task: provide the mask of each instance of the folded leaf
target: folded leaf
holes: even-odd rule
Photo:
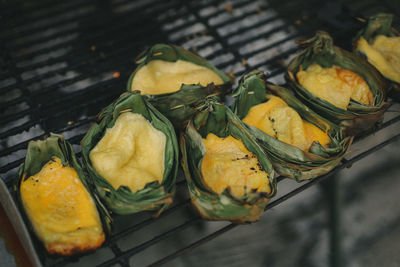
[[[309,107],[321,116],[324,117],[337,124],[345,127],[345,131],[347,135],[352,136],[357,135],[374,128],[375,124],[381,122],[388,105],[385,101],[387,88],[387,84],[383,78],[374,67],[364,60],[351,53],[333,45],[333,40],[327,33],[320,31],[312,38],[301,43],[306,48],[290,62],[287,71],[286,79],[298,98]],[[351,99],[349,104],[347,110],[337,107],[330,103],[316,96],[300,85],[296,77],[296,73],[302,69],[306,69],[313,64],[317,64],[324,68],[331,67],[335,65],[358,74],[365,80],[373,94],[373,105],[365,105]]]
[[[141,93],[149,96],[149,101],[177,127],[187,120],[193,115],[195,111],[193,107],[206,96],[211,95],[222,97],[229,91],[232,83],[231,78],[227,75],[219,70],[203,58],[178,46],[163,44],[157,44],[140,54],[137,61],[139,65],[131,75],[126,86],[128,91],[143,90]],[[148,89],[150,93],[146,92]]]
[[[262,214],[269,200],[276,192],[276,183],[272,166],[266,155],[256,141],[247,130],[245,125],[227,107],[222,104],[218,103],[216,98],[211,98],[206,99],[198,108],[198,110],[193,119],[187,125],[181,136],[180,144],[182,153],[182,165],[186,177],[190,195],[193,204],[203,218],[213,220],[229,220],[238,223],[244,223],[258,220]],[[249,191],[240,196],[233,194],[229,186],[220,195],[212,190],[205,182],[201,167],[201,163],[206,151],[203,140],[207,135],[211,133],[222,139],[230,136],[242,142],[248,151],[254,154],[258,161],[260,168],[268,174],[269,192],[263,192]]]
[[[75,156],[71,145],[65,140],[63,136],[51,133],[45,140],[31,141],[28,146],[27,153],[24,163],[20,166],[17,179],[14,188],[18,201],[21,205],[22,214],[28,227],[33,230],[38,238],[50,254],[70,255],[93,250],[101,246],[106,236],[110,234],[111,228],[111,217],[94,192],[94,188]]]
[[[378,69],[383,76],[388,80],[390,87],[388,90],[388,95],[400,102],[400,72],[398,71],[400,68],[398,61],[396,66],[392,67],[397,63],[393,60],[391,61],[387,59],[393,56],[392,55],[400,50],[399,43],[400,34],[398,31],[391,27],[393,18],[393,14],[383,13],[379,13],[370,17],[369,17],[364,28],[361,29],[356,35],[353,40],[353,51],[358,55],[364,58]],[[389,41],[397,38],[397,48]],[[377,41],[381,41],[378,45]],[[382,40],[377,40],[378,37]]]
[[[100,196],[111,210],[119,214],[130,214],[146,210],[152,211],[156,211],[156,215],[160,214],[165,208],[173,202],[173,197],[175,190],[175,183],[178,165],[178,146],[174,128],[167,118],[165,117],[147,101],[147,97],[134,93],[125,93],[114,102],[107,107],[99,114],[95,124],[89,130],[81,142],[83,160],[93,181],[96,186]],[[110,182],[100,175],[93,165],[90,158],[90,153],[93,149],[105,135],[107,130],[112,128],[116,123],[117,119],[126,112],[141,115],[157,130],[163,133],[166,137],[164,159],[164,170],[161,184],[157,181],[149,182],[141,189],[134,192],[127,186],[113,187]],[[140,175],[136,176],[126,177],[126,179],[144,179]],[[140,150],[141,143],[136,143],[134,148]],[[124,184],[124,177],[119,177]],[[130,154],[133,151],[125,151]],[[150,149],[150,147],[145,148]]]
[[[233,94],[235,101],[232,107],[234,113],[241,119],[245,118],[252,107],[267,102],[270,98],[275,96],[281,98],[287,105],[298,113],[303,121],[312,124],[322,131],[328,134],[330,141],[328,146],[326,147],[317,142],[312,143],[311,147],[305,151],[291,144],[283,142],[272,136],[253,126],[247,125],[249,131],[257,140],[271,161],[275,170],[282,175],[300,181],[314,178],[328,172],[338,165],[345,154],[352,141],[352,137],[344,137],[344,133],[340,127],[323,118],[308,108],[289,91],[283,87],[275,85],[266,81],[265,75],[261,71],[255,70],[243,76],[240,82],[238,88],[234,90]]]

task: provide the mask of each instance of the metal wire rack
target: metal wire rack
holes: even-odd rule
[[[40,1],[1,1],[0,62],[0,173],[3,181],[11,191],[18,166],[23,162],[28,142],[41,138],[50,132],[62,133],[74,146],[76,152],[80,153],[79,142],[100,110],[123,92],[128,76],[133,70],[135,56],[145,48],[157,42],[171,42],[195,51],[209,60],[219,68],[238,77],[249,70],[257,68],[267,71],[272,82],[283,83],[282,74],[288,61],[299,49],[293,41],[298,38],[312,35],[315,30],[324,29],[331,33],[338,45],[349,48],[351,38],[358,26],[354,16],[367,16],[378,11],[393,11],[390,1],[354,1],[350,4],[310,0],[302,1],[258,1],[246,0],[224,1],[207,0],[199,1],[161,1],[157,0],[129,1],[125,0],[101,1],[87,0],[55,1],[44,0]],[[191,211],[190,202],[185,192],[185,183],[182,178],[177,184],[178,196],[175,204],[156,219],[146,214],[125,217],[115,216],[116,227],[109,240],[99,252],[81,257],[63,258],[42,258],[42,264],[48,266],[61,266],[86,260],[94,265],[105,266],[117,265],[129,266],[133,256],[199,223],[204,223],[200,217]],[[347,157],[330,173],[308,182],[300,183],[298,187],[281,195],[270,203],[265,210],[270,209],[308,188],[393,142],[400,139],[400,133],[394,133],[383,141],[351,157]],[[178,248],[166,252],[162,257],[146,263],[155,266],[162,265],[199,246],[239,226],[234,224],[228,224],[199,238],[191,239]],[[158,234],[151,234],[140,243],[131,242],[150,225],[158,223],[170,216],[178,216],[183,213],[183,222],[165,227]],[[400,116],[392,115],[375,131],[362,137],[358,141],[400,122]]]

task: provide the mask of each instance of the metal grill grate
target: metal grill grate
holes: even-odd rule
[[[74,146],[76,152],[80,153],[79,142],[100,110],[123,92],[129,75],[134,68],[134,57],[146,47],[157,42],[171,42],[195,51],[226,72],[232,72],[238,77],[250,69],[259,68],[268,72],[272,81],[282,83],[284,69],[289,60],[299,49],[293,41],[299,37],[312,35],[315,30],[322,29],[331,33],[337,44],[347,48],[357,26],[353,16],[367,16],[378,11],[394,11],[386,1],[354,1],[348,7],[337,3],[312,0],[298,1],[258,1],[248,0],[226,1],[169,1],[147,0],[131,2],[126,0],[100,1],[89,0],[53,1],[38,1],[3,1],[1,5],[0,58],[0,174],[10,191],[18,166],[23,162],[28,142],[42,137],[51,131],[63,134]],[[164,253],[158,259],[150,256],[144,264],[161,265],[205,243],[238,226],[233,224],[222,223],[220,228],[198,237],[184,239],[179,247],[164,247],[167,240],[192,227],[201,227],[204,223],[191,209],[181,174],[175,204],[155,220],[144,213],[130,216],[115,216],[115,230],[107,244],[94,254],[66,259],[51,259],[45,256],[41,263],[50,266],[61,266],[75,262],[106,266],[115,265],[126,266],[136,262],[132,257],[147,250],[151,247],[163,246]],[[399,127],[400,116],[395,113],[387,113],[385,121],[375,133],[394,128],[382,141],[351,155],[330,173],[312,181],[299,184],[296,188],[279,194],[265,209],[270,209],[302,191],[400,138]],[[153,224],[157,226],[157,231],[149,233],[146,229]],[[173,216],[181,219],[171,224],[167,218]],[[357,140],[369,138],[371,134]]]

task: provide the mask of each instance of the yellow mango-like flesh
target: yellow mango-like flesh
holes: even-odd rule
[[[321,145],[326,146],[330,143],[330,138],[326,133],[314,125],[303,120],[295,110],[290,107],[280,98],[276,96],[268,95],[269,101],[251,107],[248,113],[243,120],[244,123],[253,126],[285,143],[293,145],[305,151],[307,151],[314,141],[318,141]]]
[[[347,106],[349,105],[350,99],[352,99],[364,104],[369,105],[373,105],[373,94],[368,85],[359,75],[351,71],[335,66],[328,68],[323,68],[317,64],[313,64],[305,70],[300,70],[296,75],[299,82],[303,87],[316,96],[329,102],[339,108],[347,110]]]
[[[125,112],[119,116],[112,128],[108,128],[104,136],[92,150],[89,155],[91,162],[97,173],[107,180],[116,190],[121,186],[127,186],[133,192],[143,189],[147,183],[155,181],[162,183],[164,173],[164,169],[166,138],[165,134],[157,129],[149,122],[142,115],[130,112]]]
[[[93,249],[100,246],[104,241],[105,238],[97,209],[90,195],[80,180],[76,171],[71,167],[63,166],[59,158],[54,157],[52,161],[43,166],[40,172],[22,181],[20,185],[20,192],[22,203],[35,231],[44,244],[49,253],[56,253],[68,255],[78,251],[83,251]]]
[[[131,90],[140,90],[142,94],[146,94],[155,95],[175,92],[179,90],[183,84],[199,84],[206,86],[211,83],[218,85],[223,84],[223,80],[213,71],[207,68],[187,61],[179,60],[175,62],[171,62],[160,60],[153,60],[138,70],[138,71],[135,75],[131,84]]]
[[[378,35],[373,41],[371,46],[362,36],[359,40],[357,44],[357,49],[366,55],[369,62],[377,68],[382,74],[382,75],[395,82],[400,83],[400,37],[388,37],[384,35]]]
[[[206,149],[206,153],[202,159],[201,170],[205,184],[219,195],[229,186],[233,195],[242,196],[246,193],[254,191],[271,193],[271,190],[267,173],[260,168],[256,155],[246,149],[244,145],[241,141],[230,136],[224,138],[220,138],[210,132],[203,141]]]

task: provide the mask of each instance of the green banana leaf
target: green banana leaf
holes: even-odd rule
[[[375,15],[370,17],[369,17],[366,23],[366,26],[357,33],[353,40],[353,49],[356,54],[368,60],[368,56],[358,49],[358,41],[362,36],[370,45],[378,35],[384,35],[388,37],[399,37],[400,35],[398,31],[391,27],[393,18],[393,14],[383,13],[379,13]],[[387,77],[384,77],[390,82],[390,88],[388,92],[389,96],[396,99],[396,100],[400,101],[400,83],[391,80]]]
[[[331,141],[329,147],[325,147],[316,142],[313,143],[308,151],[304,151],[292,145],[283,142],[271,136],[255,127],[248,125],[249,131],[257,140],[272,163],[274,168],[280,175],[300,181],[317,177],[328,172],[338,165],[352,142],[353,137],[345,137],[342,128],[323,118],[311,110],[306,106],[285,88],[280,86],[275,85],[266,81],[266,77],[262,71],[255,70],[243,76],[237,89],[233,91],[232,95],[235,99],[232,108],[233,112],[242,120],[247,114],[251,107],[268,101],[268,95],[274,95],[279,97],[283,100],[300,115],[302,119],[316,126],[329,135]]]
[[[155,216],[157,216],[173,202],[173,196],[175,192],[175,184],[178,167],[178,160],[179,150],[177,140],[173,126],[166,117],[165,117],[147,101],[147,97],[134,93],[124,93],[114,102],[105,108],[98,116],[96,121],[81,141],[83,161],[95,185],[100,196],[109,208],[115,213],[125,215],[147,210],[148,211],[156,211]],[[134,193],[126,186],[122,186],[116,189],[105,179],[97,173],[95,169],[92,165],[89,157],[90,151],[94,148],[104,135],[107,128],[112,128],[120,114],[126,112],[138,113],[145,117],[154,127],[162,132],[166,135],[165,162],[164,176],[161,184],[154,182],[149,183],[141,190]]]
[[[202,217],[209,220],[228,220],[238,223],[244,223],[258,220],[262,214],[270,198],[272,198],[276,192],[276,183],[272,166],[270,162],[259,145],[247,130],[245,126],[229,108],[219,103],[217,99],[213,97],[208,97],[204,101],[193,118],[187,125],[181,135],[180,144],[182,155],[182,165],[187,181],[192,203],[196,208]],[[206,152],[202,138],[206,138],[208,133],[212,133],[221,138],[227,137],[229,135],[242,141],[248,150],[252,152],[256,155],[261,166],[269,175],[269,180],[271,191],[269,194],[262,192],[255,192],[247,193],[241,197],[234,196],[230,191],[229,186],[223,193],[218,194],[211,190],[204,182],[201,171],[201,162]]]
[[[66,141],[62,135],[51,133],[49,134],[51,135],[44,140],[33,141],[29,142],[26,157],[24,163],[22,163],[18,171],[18,177],[14,185],[14,192],[20,210],[26,224],[32,233],[34,233],[33,227],[23,207],[20,192],[20,185],[22,181],[40,172],[43,166],[47,164],[54,156],[60,158],[63,165],[74,168],[78,175],[80,180],[93,199],[98,211],[103,227],[104,232],[108,237],[111,233],[111,227],[112,221],[110,215],[99,199],[97,195],[94,193],[95,189],[82,168],[75,155],[71,144]],[[38,251],[42,253],[41,257],[43,257],[45,253],[45,249],[41,242],[39,242],[40,238],[35,235],[34,244],[40,248]]]
[[[222,97],[231,89],[232,81],[230,77],[215,67],[203,58],[178,46],[163,44],[156,44],[149,49],[141,53],[138,58],[137,63],[139,64],[136,69],[131,75],[127,84],[127,91],[133,91],[136,89],[132,87],[132,82],[137,72],[144,66],[153,60],[161,60],[171,62],[175,62],[179,60],[190,62],[197,65],[202,66],[211,70],[215,73],[223,80],[223,84],[219,85],[211,84],[207,86],[203,86],[199,84],[182,84],[180,90],[176,92],[157,95],[149,95],[149,101],[172,122],[175,127],[179,127],[183,122],[187,120],[193,115],[195,111],[193,107],[206,96],[210,95],[214,95]]]
[[[286,77],[289,84],[296,94],[299,99],[318,114],[341,126],[345,126],[345,133],[350,136],[355,136],[372,129],[375,125],[383,120],[384,112],[387,108],[389,104],[385,102],[386,97],[387,85],[384,79],[375,68],[363,59],[347,51],[333,45],[333,41],[329,34],[319,30],[314,37],[301,43],[306,48],[290,62],[287,70]],[[316,96],[300,85],[296,78],[296,74],[300,69],[301,65],[305,70],[313,63],[318,64],[325,68],[335,65],[354,72],[361,76],[368,84],[374,96],[374,100],[372,106],[362,104],[354,100],[351,100],[346,110],[339,108],[328,102]]]

